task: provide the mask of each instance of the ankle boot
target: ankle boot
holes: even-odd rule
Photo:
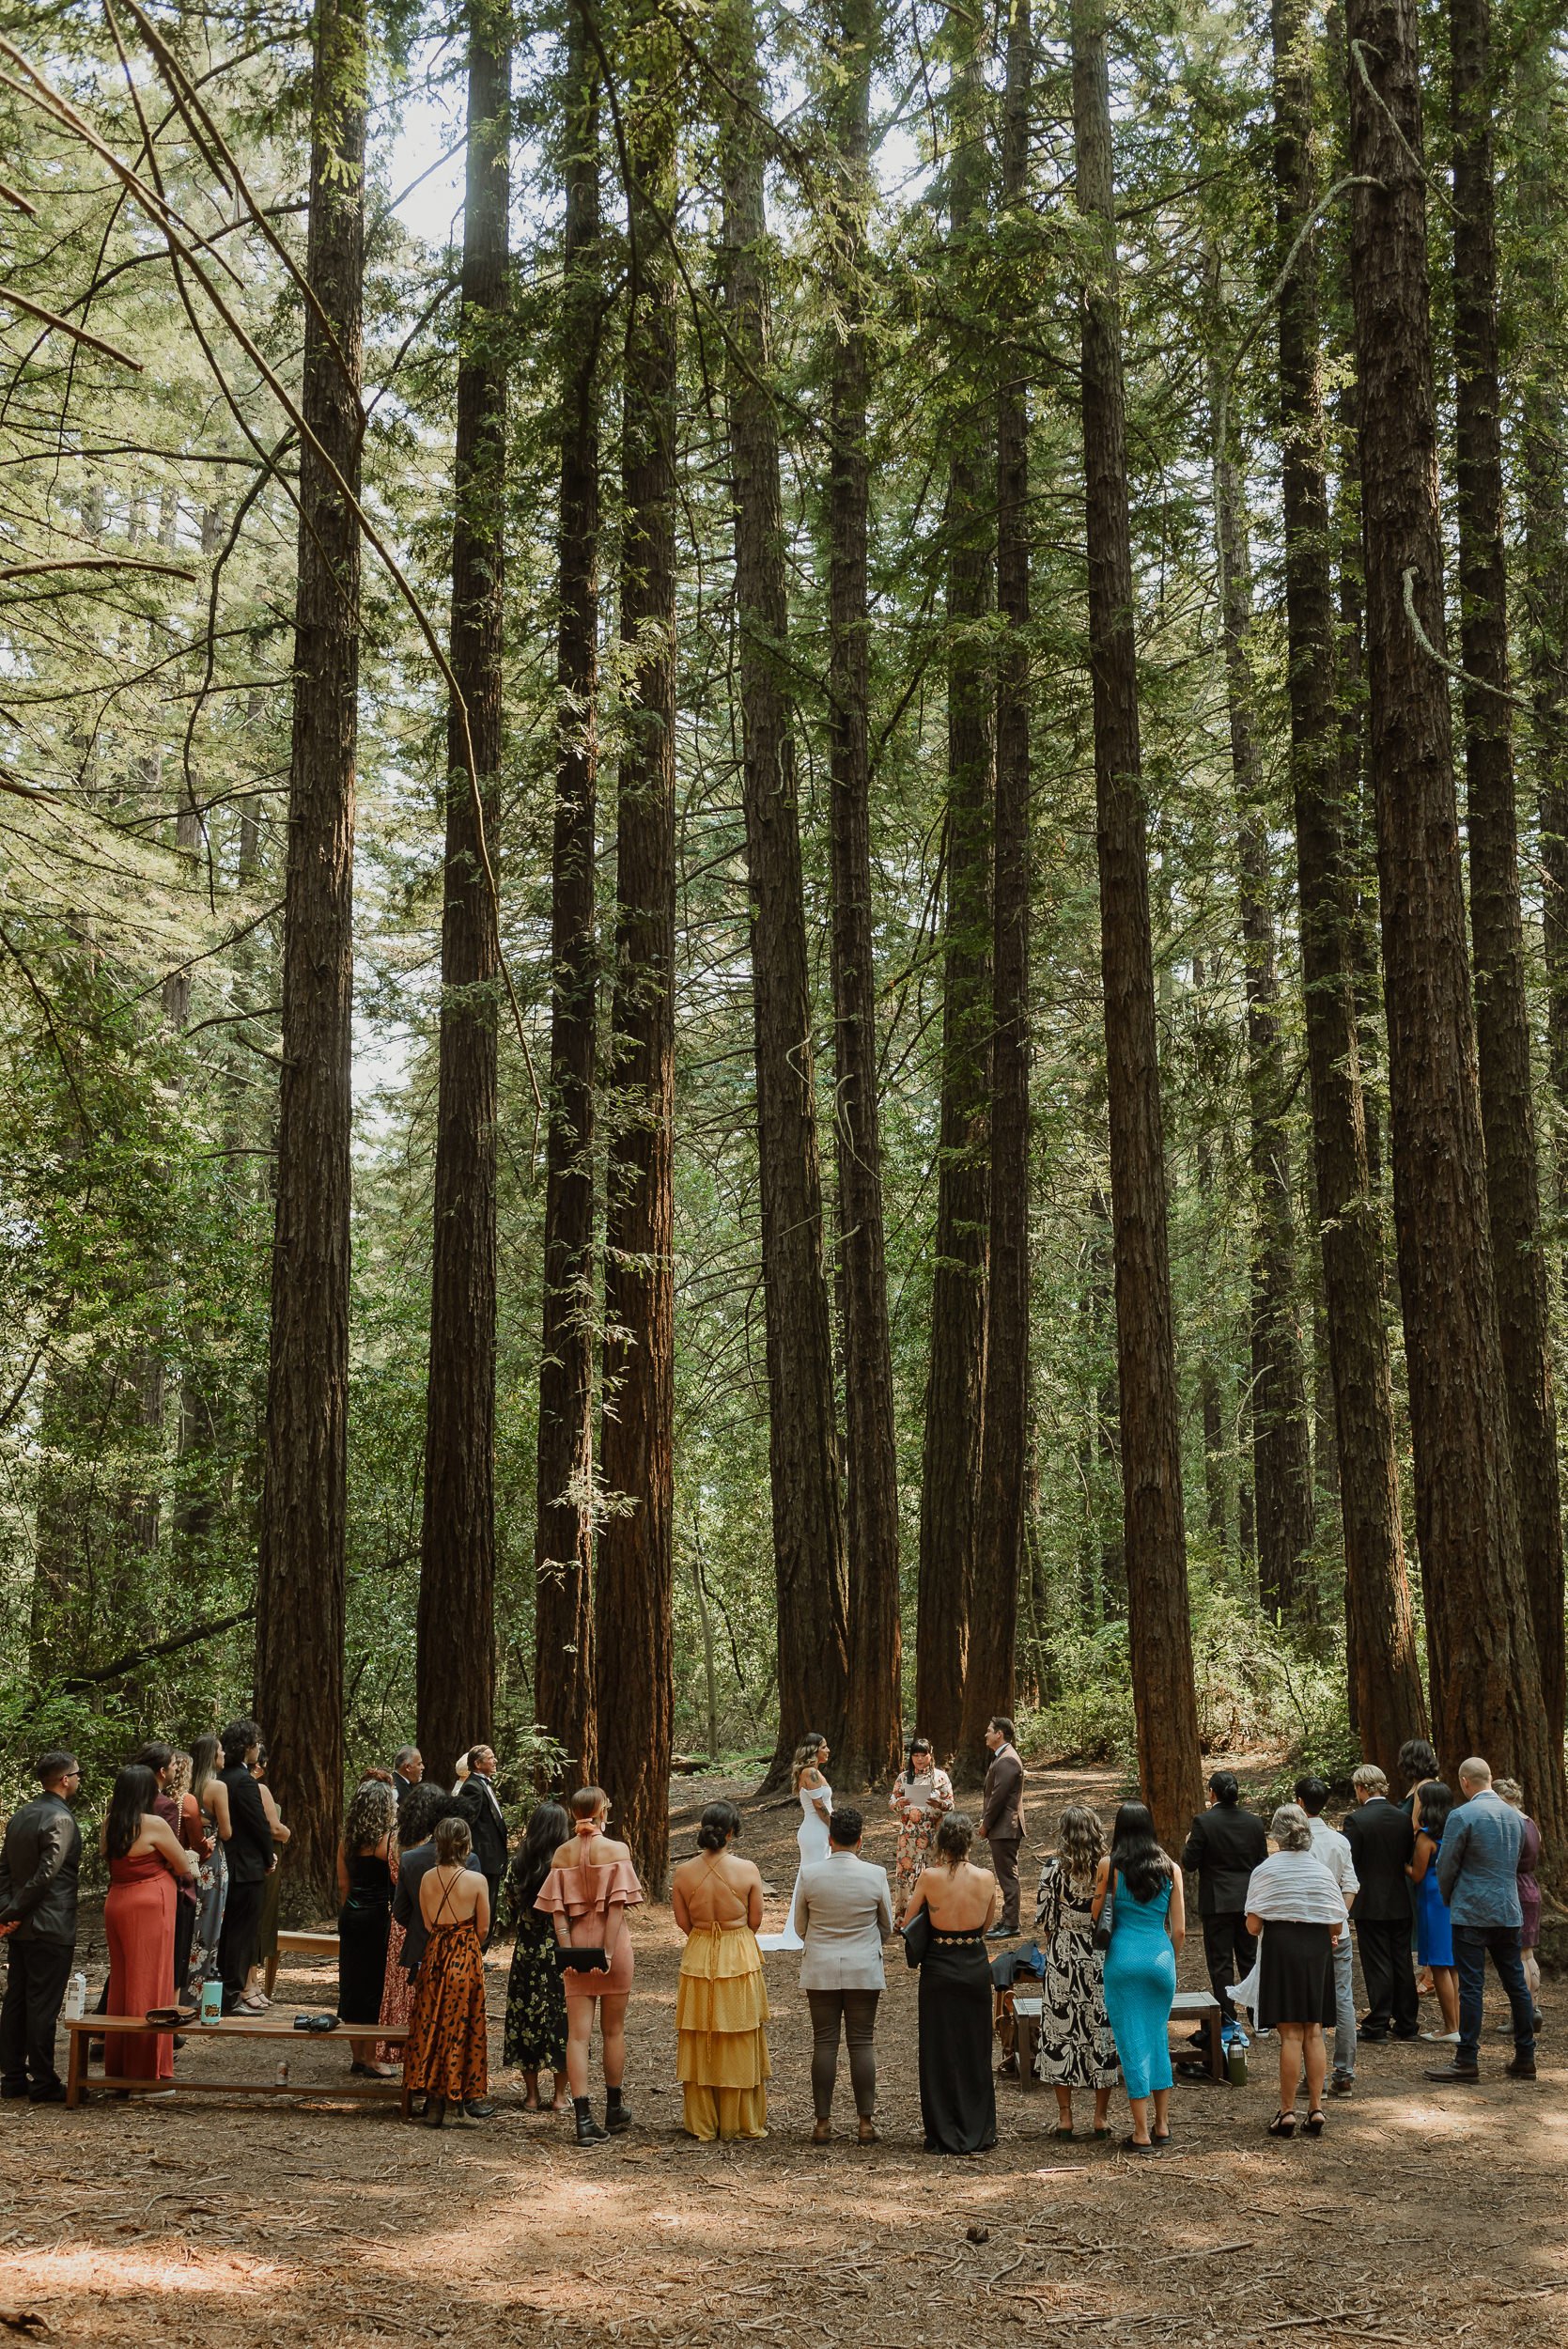
[[[576,2126],[576,2141],[579,2146],[607,2141],[609,2133],[593,2119],[588,2099],[584,2097],[574,2097],[572,2101]]]
[[[431,2094],[427,2099],[423,2123],[429,2128],[440,2128],[443,2124],[447,2101],[444,2097]]]
[[[623,2092],[617,2088],[607,2088],[607,2104],[605,2123],[606,2133],[612,2135],[627,2133],[631,2125],[631,2117],[629,2107],[625,2103]]]

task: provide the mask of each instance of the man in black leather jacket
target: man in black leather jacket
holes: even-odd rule
[[[70,1972],[76,1931],[81,1834],[70,1806],[81,1783],[76,1757],[60,1750],[40,1756],[36,1768],[43,1791],[11,1816],[0,1850],[0,1932],[8,1952],[8,1976],[0,2018],[0,2095],[43,2104],[63,2101],[66,2092],[54,2062],[55,2025]]]

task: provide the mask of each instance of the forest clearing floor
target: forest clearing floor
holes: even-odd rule
[[[1000,2144],[988,2156],[949,2161],[922,2153],[916,2057],[916,1980],[892,1950],[877,2036],[880,2144],[859,2149],[843,2073],[831,2147],[810,2146],[809,2027],[794,1955],[768,1958],[773,2070],[767,2141],[700,2147],[681,2133],[673,2021],[680,1944],[666,1906],[635,1918],[638,1974],[629,2030],[630,2135],[579,2153],[567,2119],[522,2115],[518,2076],[492,2073],[496,2119],[436,2135],[382,2109],[223,2098],[0,2110],[0,2339],[45,2338],[140,2349],[379,2343],[738,2344],[776,2349],[981,2349],[1001,2337],[1239,2344],[1467,2343],[1470,2349],[1561,2349],[1568,2341],[1568,1995],[1548,1981],[1537,2086],[1507,2081],[1502,2001],[1490,1994],[1480,2088],[1441,2088],[1421,2076],[1449,2050],[1431,2042],[1361,2049],[1355,2098],[1332,2102],[1321,2141],[1268,2139],[1277,2085],[1273,2043],[1253,2046],[1248,2087],[1177,2086],[1169,2152],[1141,2163],[1110,2145],[1049,2142],[1055,2097],[998,2082]],[[745,1848],[776,1890],[766,1921],[776,1928],[794,1878],[796,1811],[745,1799]],[[1065,1769],[1031,1773],[1037,1853],[1063,1798],[1115,1799],[1109,1773]],[[674,1789],[674,1848],[683,1854],[703,1801],[745,1791],[709,1779]],[[333,2003],[331,1970],[302,1968],[279,1979],[279,2012]],[[313,2079],[349,2060],[343,2039],[299,2048],[295,2077]],[[892,1864],[894,1824],[882,1798],[868,1808],[867,1855]],[[204,2077],[225,2062],[253,2074],[264,2048],[192,2050]],[[492,2049],[499,2051],[508,1950],[489,1959]],[[1194,1931],[1180,1966],[1183,1987],[1203,1987],[1201,1937]]]

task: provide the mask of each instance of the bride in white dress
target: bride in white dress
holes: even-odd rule
[[[797,1750],[793,1766],[793,1785],[803,1813],[797,1836],[801,1870],[827,1856],[829,1848],[829,1822],[833,1805],[832,1790],[824,1774],[830,1751],[826,1739],[812,1735]],[[764,1951],[800,1950],[804,1945],[797,1926],[796,1905],[799,1890],[799,1873],[784,1932],[758,1937],[758,1947]]]

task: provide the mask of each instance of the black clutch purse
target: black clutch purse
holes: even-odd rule
[[[932,1936],[932,1927],[929,1910],[923,1906],[901,1930],[905,1947],[906,1962],[910,1968],[918,1968],[928,1952]]]
[[[556,1947],[556,1960],[559,1970],[592,1971],[609,1972],[610,1961],[603,1948],[564,1946],[558,1943]]]

